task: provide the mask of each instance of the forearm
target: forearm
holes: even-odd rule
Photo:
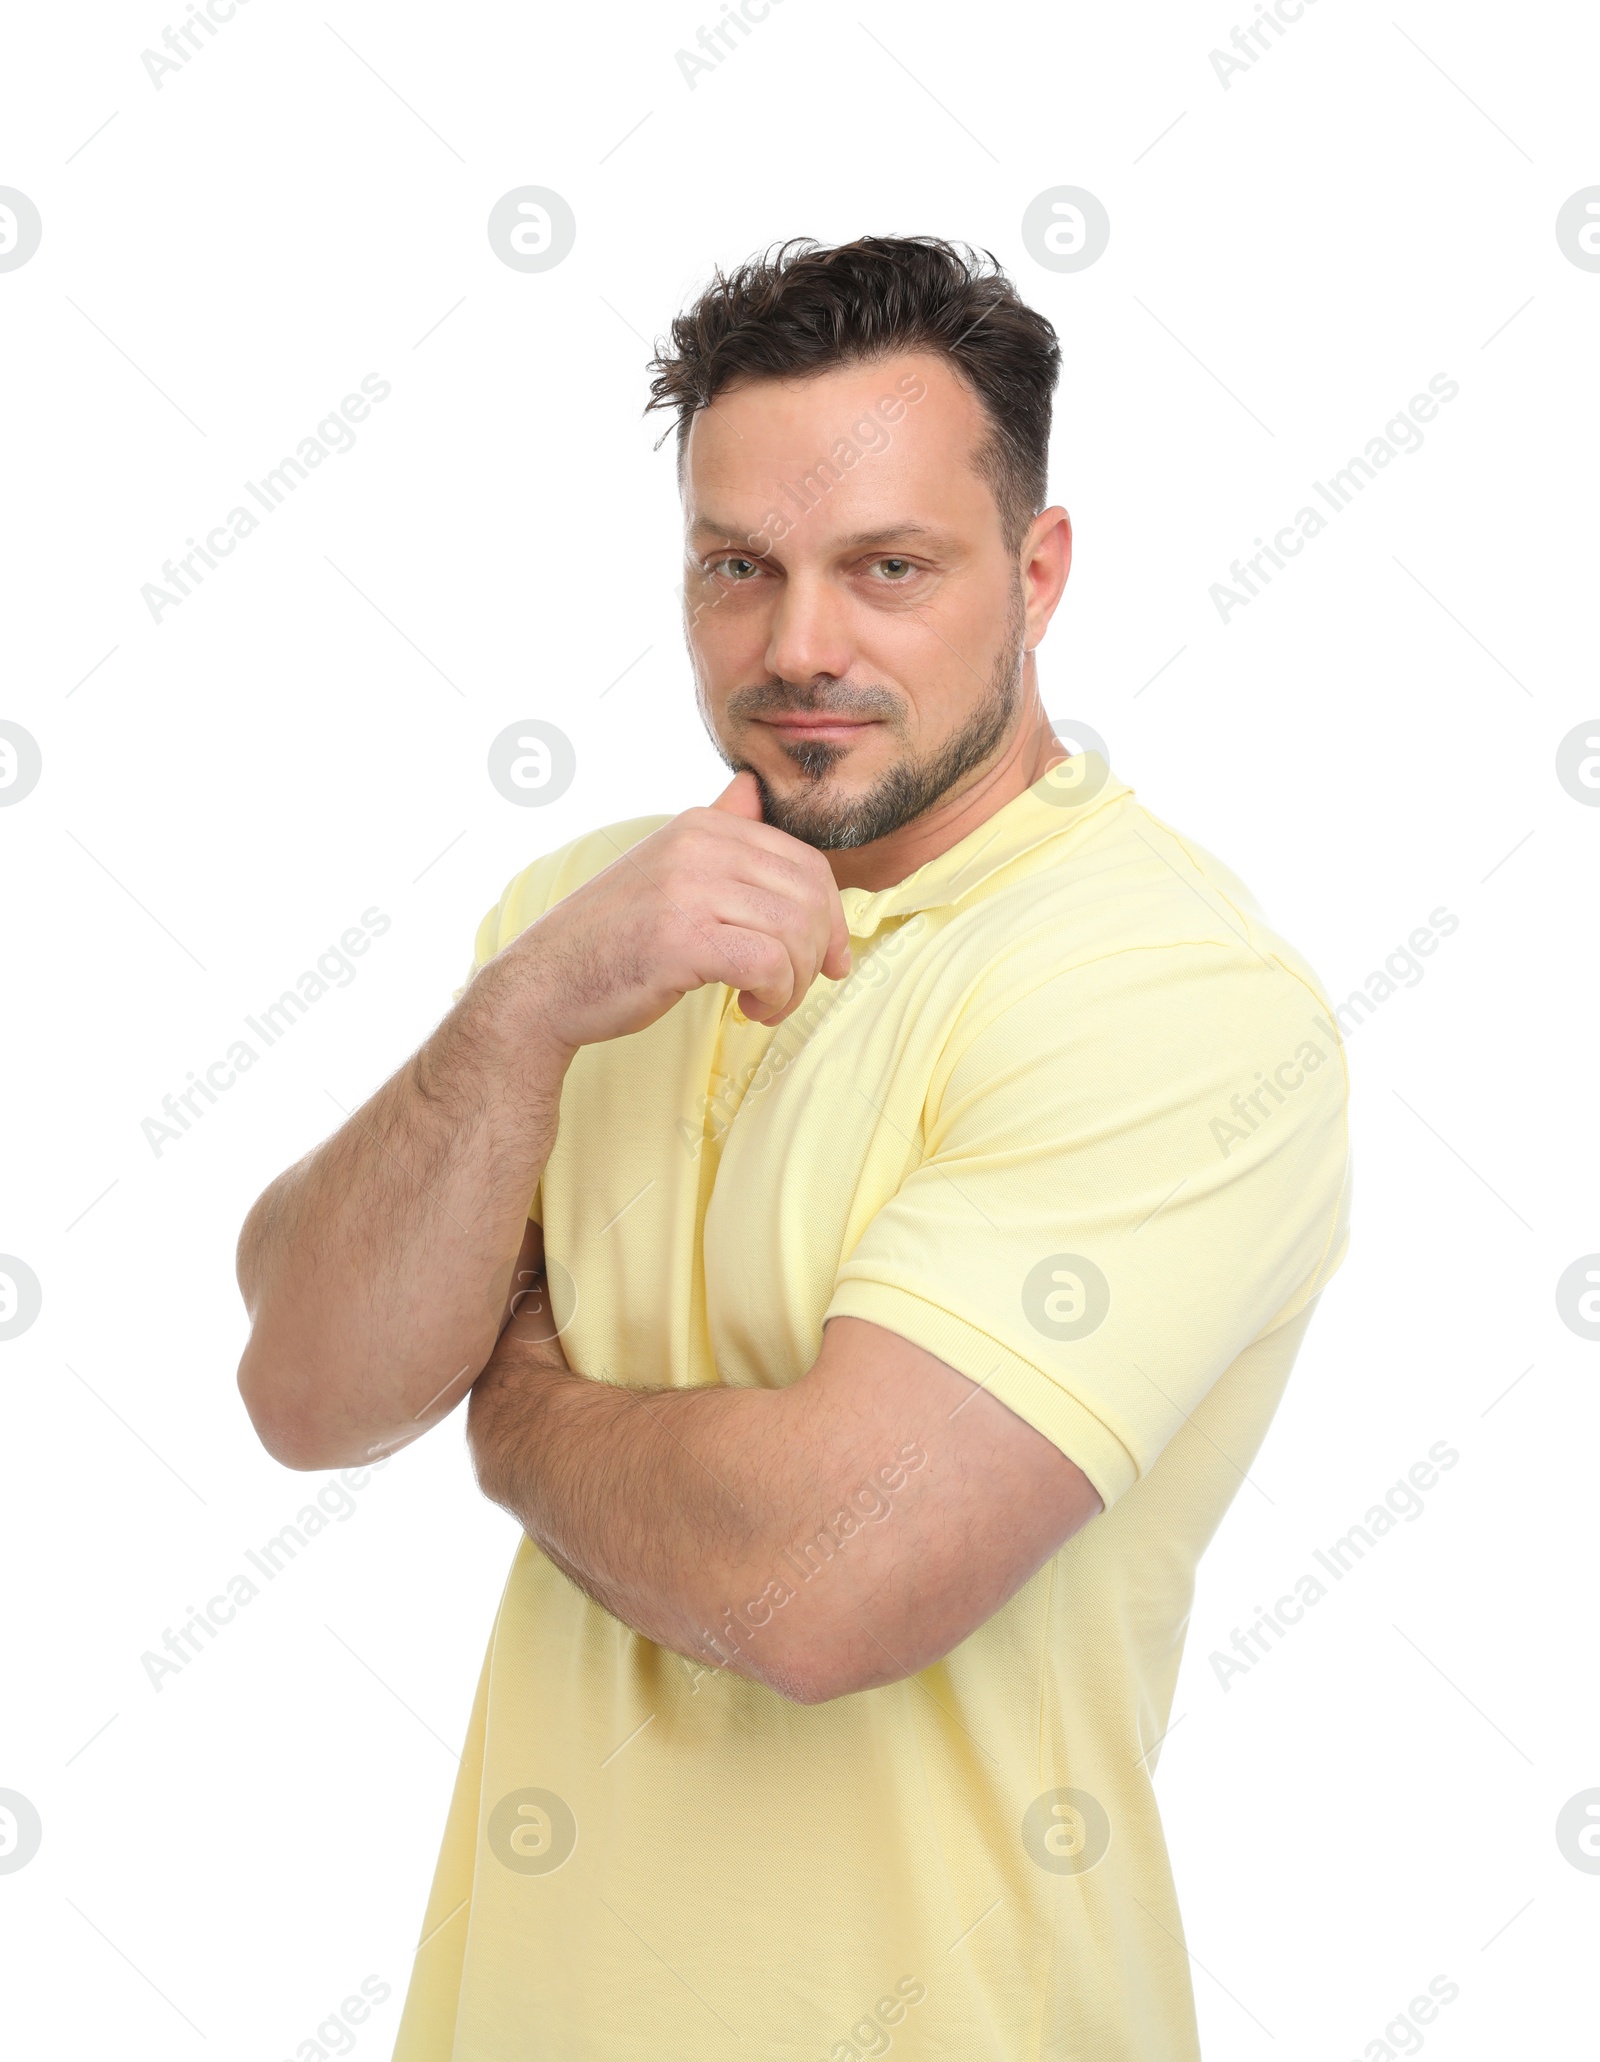
[[[247,1217],[238,1246],[238,1278],[253,1327],[238,1373],[241,1392],[265,1444],[291,1466],[327,1466],[351,1463],[414,1435],[452,1408],[492,1352],[527,1208],[554,1139],[569,1049],[539,1036],[535,988],[524,952],[516,966],[499,959],[483,969],[429,1040],[341,1129],[269,1187]]]
[[[633,1388],[573,1375],[555,1355],[520,1343],[508,1330],[473,1392],[468,1437],[483,1491],[509,1511],[546,1555],[610,1613],[645,1637],[711,1667],[722,1666],[804,1700],[803,1611],[778,1620],[771,1605],[748,1607],[781,1581],[784,1546],[794,1537],[799,1489],[783,1391],[711,1387]]]
[[[481,1486],[579,1586],[621,1621],[662,1646],[753,1679],[796,1702],[813,1703],[898,1681],[938,1661],[1002,1606],[1103,1503],[1089,1478],[1053,1443],[972,1380],[909,1341],[863,1320],[841,1317],[827,1324],[817,1359],[801,1377],[774,1389],[715,1386],[634,1390],[573,1376],[556,1339],[509,1325],[473,1394],[468,1435]]]

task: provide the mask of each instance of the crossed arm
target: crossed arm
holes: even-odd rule
[[[1091,1483],[1059,1450],[982,1388],[912,1343],[860,1319],[829,1322],[815,1364],[782,1387],[648,1389],[621,1368],[596,1381],[573,1372],[529,1288],[543,1269],[542,1231],[524,1213],[555,1139],[565,1073],[581,1047],[646,1029],[692,990],[722,982],[756,1022],[781,1023],[821,974],[839,980],[849,971],[848,926],[825,856],[763,822],[754,775],[741,771],[711,808],[686,811],[556,902],[482,965],[433,1035],[335,1134],[267,1187],[241,1229],[237,1274],[252,1328],[238,1369],[241,1394],[267,1449],[295,1468],[356,1464],[409,1443],[447,1415],[470,1385],[469,1441],[482,1486],[570,1578],[640,1636],[808,1703],[883,1684],[928,1667],[978,1628],[1101,1506]]]
[[[913,1343],[859,1318],[832,1319],[813,1367],[787,1388],[634,1387],[623,1369],[595,1381],[570,1370],[542,1296],[542,1228],[528,1223],[499,1342],[472,1390],[467,1436],[481,1487],[582,1590],[638,1634],[709,1667],[724,1667],[807,1705],[895,1681],[932,1665],[989,1618],[1102,1504],[1087,1477],[1047,1439],[978,1385]]]

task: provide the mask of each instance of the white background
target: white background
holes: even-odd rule
[[[677,612],[676,503],[665,417],[641,417],[650,345],[711,272],[787,235],[937,232],[992,249],[1062,334],[1052,488],[1075,517],[1075,573],[1040,660],[1047,707],[1096,728],[1146,804],[1231,864],[1339,999],[1442,904],[1460,927],[1353,1038],[1356,1230],[1259,1462],[1206,1562],[1160,1777],[1208,2058],[1357,2058],[1436,1974],[1461,1987],[1425,2037],[1439,2057],[1594,2053],[1591,1959],[1600,1883],[1557,1849],[1558,1809],[1599,1782],[1591,1579],[1599,1350],[1557,1316],[1556,1279],[1599,1244],[1593,1058],[1595,861],[1600,819],[1556,782],[1557,744],[1600,710],[1592,640],[1599,279],[1557,248],[1557,207],[1600,176],[1593,96],[1600,26],[1587,10],[1322,0],[1225,88],[1210,61],[1236,16],[1209,4],[939,13],[788,0],[692,90],[674,58],[707,16],[666,4],[527,10],[254,0],[157,90],[141,62],[165,17],[105,3],[17,11],[0,88],[0,176],[41,210],[38,254],[1,278],[6,716],[39,740],[43,780],[1,818],[10,1010],[1,1244],[43,1282],[39,1321],[0,1349],[5,1696],[0,1776],[41,1814],[37,1857],[0,1879],[5,2033],[18,2055],[289,2058],[366,1975],[392,1986],[357,2052],[388,2053],[513,1527],[474,1492],[457,1417],[387,1468],[186,1670],[153,1688],[140,1659],[316,1493],[257,1448],[232,1381],[245,1330],[232,1249],[249,1202],[421,1042],[466,972],[475,925],[516,869],[591,825],[707,800],[726,779],[695,717]],[[1224,1690],[1207,1659],[1441,1439],[1460,1463],[1268,1659]],[[393,384],[358,436],[157,624],[139,591],[372,372]],[[1460,394],[1300,558],[1224,624],[1207,591],[1440,372]],[[159,1156],[140,1126],[372,905],[393,919],[358,969]],[[573,739],[578,777],[548,809],[514,808],[486,780],[489,739],[534,716]],[[564,194],[579,225],[572,255],[538,275],[499,263],[484,230],[494,200],[529,182]],[[1019,234],[1028,201],[1061,183],[1098,194],[1113,225],[1106,255],[1074,275],[1035,263]]]

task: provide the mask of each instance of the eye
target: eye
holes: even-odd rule
[[[890,556],[873,562],[875,568],[880,570],[885,574],[884,584],[905,584],[910,575],[917,571],[913,562],[905,558]]]
[[[747,557],[734,555],[710,562],[709,569],[712,573],[722,572],[736,584],[745,584],[761,570],[758,564]]]

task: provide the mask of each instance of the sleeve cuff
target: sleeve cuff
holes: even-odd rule
[[[1088,1477],[1107,1509],[1136,1481],[1139,1471],[1134,1457],[1120,1439],[1054,1377],[973,1324],[907,1290],[878,1281],[847,1279],[836,1286],[825,1317],[850,1316],[867,1320],[923,1348],[987,1390],[1065,1453]]]

